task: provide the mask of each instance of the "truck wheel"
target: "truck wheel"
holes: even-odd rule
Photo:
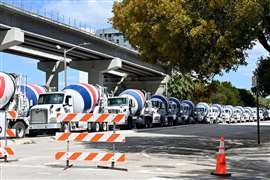
[[[91,128],[93,132],[99,132],[100,130],[100,124],[98,123],[92,123],[92,127]]]
[[[70,130],[70,128],[69,123],[64,123],[63,125],[62,123],[61,132],[71,131]]]
[[[21,138],[25,137],[25,130],[26,128],[24,123],[22,122],[16,122],[14,126],[14,128],[16,131],[16,136],[17,138]]]
[[[149,123],[148,127],[151,128],[153,127],[153,124],[150,120]]]
[[[102,131],[108,131],[108,124],[106,123],[102,123]]]

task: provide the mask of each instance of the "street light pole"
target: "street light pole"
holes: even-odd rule
[[[257,113],[257,139],[259,145],[260,143],[260,126],[259,111],[259,88],[258,83],[257,81],[256,90],[256,99]]]
[[[67,84],[67,63],[66,56],[67,52],[65,48],[64,50],[64,83],[66,88]]]
[[[79,48],[78,47],[90,44],[92,43],[88,43],[84,42],[86,43],[81,43],[77,45],[76,45],[73,47],[67,50],[67,49],[62,50],[64,51],[64,82],[66,88],[67,85],[67,53],[75,49],[75,48]],[[62,49],[61,46],[57,45],[56,48],[58,49]]]

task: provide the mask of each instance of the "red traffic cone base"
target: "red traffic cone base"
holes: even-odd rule
[[[216,171],[211,173],[212,175],[221,176],[231,176],[231,173],[227,173],[226,162],[225,150],[224,145],[224,138],[222,135],[220,138],[220,142],[219,151],[217,155],[216,156],[217,161],[216,166]]]

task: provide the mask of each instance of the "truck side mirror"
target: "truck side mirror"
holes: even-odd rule
[[[65,105],[67,106],[71,106],[72,105],[71,102],[71,97],[69,96],[67,96],[65,100]]]

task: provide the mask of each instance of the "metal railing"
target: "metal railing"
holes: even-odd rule
[[[95,35],[96,29],[88,24],[77,19],[76,18],[63,15],[56,11],[49,11],[44,8],[43,9],[35,8],[33,7],[33,3],[30,2],[32,1],[16,0],[0,0],[0,5],[4,5],[15,9],[26,13],[46,19],[56,23],[62,24],[62,25],[77,29],[83,31],[87,33],[92,33],[90,34]]]

